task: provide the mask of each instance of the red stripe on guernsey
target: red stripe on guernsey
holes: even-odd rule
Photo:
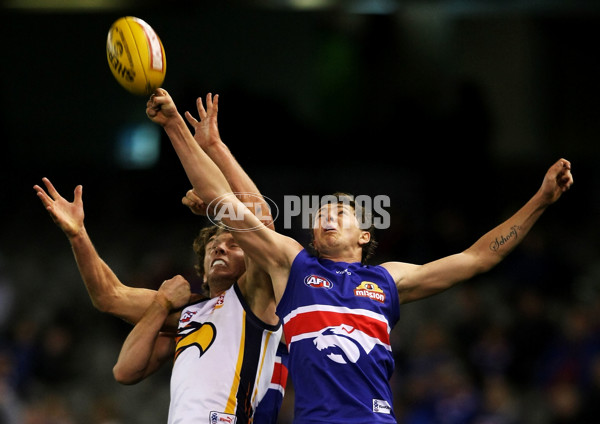
[[[273,376],[272,374],[271,384],[274,384],[280,386],[285,389],[287,381],[288,375],[288,369],[280,361],[276,361],[274,365]]]
[[[327,305],[312,305],[309,307],[302,307],[293,311],[284,318],[284,332],[289,345],[293,339],[297,339],[304,334],[308,335],[313,333],[317,333],[328,327],[335,327],[344,324],[359,330],[376,340],[385,346],[389,346],[389,336],[390,328],[386,319],[381,315],[368,310],[335,307]]]

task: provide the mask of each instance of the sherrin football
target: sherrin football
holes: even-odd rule
[[[113,75],[120,84],[132,94],[149,96],[154,90],[162,85],[166,74],[166,59],[164,47],[160,39],[151,26],[141,19],[131,16],[124,16],[115,21],[110,28],[107,39],[106,49],[108,62]]]

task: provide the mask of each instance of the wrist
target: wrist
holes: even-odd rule
[[[180,130],[183,128],[187,129],[187,127],[183,119],[180,114],[177,112],[172,116],[168,117],[164,123],[163,126],[165,130]]]
[[[203,150],[205,150],[210,157],[221,157],[224,155],[230,156],[231,154],[230,150],[220,137],[216,138],[217,139],[212,139],[203,146]]]
[[[549,206],[553,203],[552,202],[551,197],[546,194],[541,188],[533,197],[532,200],[534,204],[536,209],[540,210],[544,210]]]
[[[70,232],[65,232],[66,235],[71,244],[73,244],[78,243],[78,242],[87,238],[87,233],[85,227],[82,225],[78,230]]]
[[[172,304],[166,296],[164,296],[159,290],[156,295],[154,299],[154,302],[161,306],[164,310],[169,311],[171,311],[172,307]]]

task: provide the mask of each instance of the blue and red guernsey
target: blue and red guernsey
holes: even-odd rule
[[[289,352],[289,370],[295,392],[294,424],[396,423],[392,407],[393,399],[389,381],[393,373],[394,363],[390,343],[390,332],[399,319],[399,300],[396,286],[390,274],[382,266],[368,266],[357,263],[336,262],[317,258],[302,250],[294,260],[285,292],[276,310],[283,322],[285,336]]]

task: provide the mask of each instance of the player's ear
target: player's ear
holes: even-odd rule
[[[371,233],[368,231],[362,231],[359,238],[359,245],[362,246],[363,246],[369,243],[371,238]]]

